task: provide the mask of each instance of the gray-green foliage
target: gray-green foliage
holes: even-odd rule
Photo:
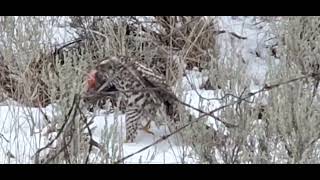
[[[270,105],[267,112],[269,120],[271,134],[275,134],[274,138],[279,138],[278,144],[274,143],[275,146],[281,144],[281,148],[278,149],[276,154],[285,154],[286,156],[282,158],[282,161],[290,163],[310,163],[315,162],[315,158],[319,155],[316,149],[319,136],[318,130],[319,126],[319,95],[317,91],[318,77],[316,76],[300,81],[291,83],[282,87],[276,89],[270,92]],[[277,71],[273,74],[270,73],[269,79],[288,79],[312,73],[319,73],[319,34],[320,17],[288,17],[280,26],[280,37],[279,48],[281,53],[280,60],[277,64]]]

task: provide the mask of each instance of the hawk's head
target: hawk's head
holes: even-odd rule
[[[95,68],[91,69],[90,71],[85,78],[85,93],[84,102],[89,103],[89,105],[99,104],[103,105],[101,107],[105,104],[105,99],[116,99],[116,94],[109,93],[111,92],[118,91],[112,83],[106,84],[110,78],[114,73],[117,69],[116,65],[117,63],[114,58],[107,58],[107,59],[98,64]],[[90,107],[90,111],[92,111],[92,107]]]
[[[114,90],[114,88],[110,81],[110,84],[106,84],[110,78],[112,78],[120,67],[120,64],[118,58],[114,57],[108,57],[97,65],[96,67],[89,72],[87,76],[85,81],[87,86],[86,91],[88,93],[96,92],[98,90],[103,86],[105,86],[102,91],[107,91],[111,89]]]

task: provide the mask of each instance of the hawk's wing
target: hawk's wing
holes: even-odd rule
[[[166,80],[164,76],[152,69],[148,68],[142,64],[137,62],[134,63],[135,68],[139,73],[145,80],[150,82],[156,87],[161,86],[165,86],[166,84]]]
[[[120,57],[122,65],[126,67],[134,77],[142,83],[146,88],[155,87],[161,87],[163,88],[167,86],[166,80],[164,76],[154,70],[150,68],[149,68],[142,63],[137,61],[138,60],[127,58],[129,57]]]

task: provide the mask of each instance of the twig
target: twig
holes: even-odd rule
[[[1,133],[0,132],[0,137],[4,139],[8,144],[9,142],[9,140]]]
[[[80,98],[79,100],[79,95],[76,94],[74,97],[72,105],[69,111],[67,117],[68,117],[66,120],[65,118],[65,123],[63,124],[63,128],[61,128],[58,134],[54,140],[50,141],[53,143],[53,141],[54,141],[59,137],[59,133],[61,134],[64,129],[65,125],[70,121],[69,119],[70,116],[72,111],[79,102]],[[64,146],[60,148],[60,150],[53,156],[48,159],[47,160],[45,163],[46,164],[52,160],[53,159],[57,157],[62,151],[66,149],[66,148],[71,142],[73,137],[73,133],[70,134],[70,139],[68,143],[64,143]],[[71,119],[71,121],[74,121],[77,113],[75,108],[75,110]]]
[[[64,122],[54,139],[52,140],[43,147],[37,150],[35,154],[36,158],[37,161],[38,159],[38,155],[39,157],[40,152],[52,145],[56,139],[58,139],[64,130],[64,129],[66,125],[68,121],[69,123],[69,118],[74,108],[76,101],[77,98],[78,100],[78,95],[75,95],[73,99],[72,105],[69,110],[66,116],[65,115],[65,119]]]
[[[246,37],[244,37],[239,35],[234,32],[230,32],[228,33],[235,37],[239,39],[244,40],[248,38]]]
[[[82,111],[81,110],[78,104],[77,107],[77,108],[79,112],[81,117],[82,117],[85,124],[85,127],[88,131],[90,139],[88,154],[85,161],[85,164],[88,164],[90,154],[91,154],[93,144],[90,142],[94,141],[92,137],[92,133],[88,123],[86,118]],[[93,116],[89,122],[94,118]]]
[[[78,43],[82,41],[82,39],[76,39],[78,40],[74,40],[70,42],[63,45],[55,50],[54,54],[59,54],[59,53],[62,49],[67,47],[73,44]]]
[[[216,100],[220,101],[229,96],[231,96],[235,98],[239,99],[239,97],[235,95],[229,93],[223,94],[225,95],[220,98],[207,98],[202,96],[194,86],[191,82],[190,78],[186,75],[186,78],[188,82],[192,89],[193,90],[195,91],[198,96],[202,99],[204,99],[208,101],[215,100]],[[249,103],[253,103],[252,102],[245,100],[243,100]]]

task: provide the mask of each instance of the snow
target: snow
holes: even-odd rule
[[[32,163],[34,154],[36,150],[44,146],[47,142],[45,137],[43,137],[44,125],[44,120],[38,108],[30,108],[20,106],[9,101],[10,105],[2,104],[0,107],[0,163]],[[240,53],[247,65],[247,74],[254,82],[251,88],[254,89],[261,87],[267,70],[267,58],[270,58],[269,51],[264,42],[271,37],[266,33],[268,26],[262,26],[262,28],[253,25],[252,18],[241,19],[237,19],[230,17],[219,17],[219,24],[223,30],[235,33],[248,39],[237,39],[228,33],[221,34],[219,40],[221,47],[221,57],[230,58],[231,54],[231,50]],[[154,164],[161,163],[181,163],[182,152],[188,151],[188,147],[183,147],[175,144],[172,138],[168,138],[170,140],[161,142],[150,148],[127,159],[124,163],[150,163]],[[204,111],[210,111],[220,106],[219,101],[200,98],[199,94],[205,98],[216,98],[216,93],[211,90],[203,90],[198,87],[207,79],[202,74],[196,71],[189,71],[186,78],[184,78],[182,82],[184,89],[183,95],[185,102],[194,107],[205,107]],[[100,142],[102,141],[106,128],[110,130],[114,127],[119,132],[118,143],[124,139],[124,115],[107,114],[106,112],[101,111],[96,114],[92,127],[95,127],[93,134],[94,139]],[[167,133],[167,128],[162,128],[158,129],[153,125],[150,130],[156,135],[152,135],[144,132],[139,133],[135,143],[124,143],[122,149],[121,156],[124,157],[133,153],[151,144],[156,140]],[[42,109],[49,115],[54,112],[54,106],[50,106]],[[59,32],[55,40],[58,40],[65,36],[60,28],[56,30]],[[199,117],[199,112],[189,108],[187,109],[194,115]],[[195,163],[192,158],[186,157],[184,163]],[[209,118],[208,123],[215,123],[215,119]],[[15,157],[13,158],[8,158],[8,151]],[[255,56],[257,51],[260,55],[260,57]]]
[[[0,163],[21,163],[28,162],[30,158],[35,152],[36,149],[39,148],[39,134],[32,134],[31,123],[28,119],[26,115],[28,113],[26,108],[17,106],[0,106],[0,132],[2,137],[0,139],[0,146],[1,150],[0,157]],[[30,109],[33,117],[37,121],[39,117],[39,112],[35,109]],[[17,158],[10,159],[6,156],[9,151],[13,155]]]
[[[233,32],[243,37],[248,38],[244,40],[235,38],[228,34],[223,34],[220,39],[221,48],[220,53],[226,57],[230,57],[233,50],[234,51],[240,54],[244,61],[248,64],[247,71],[249,77],[256,81],[256,84],[261,86],[264,80],[267,71],[268,65],[268,61],[275,59],[269,54],[271,53],[269,47],[268,43],[273,44],[271,40],[272,36],[270,27],[266,23],[262,22],[258,25],[254,25],[254,17],[249,17],[245,18],[240,21],[238,18],[234,18],[226,16],[221,18],[219,22],[221,27],[228,32]]]

